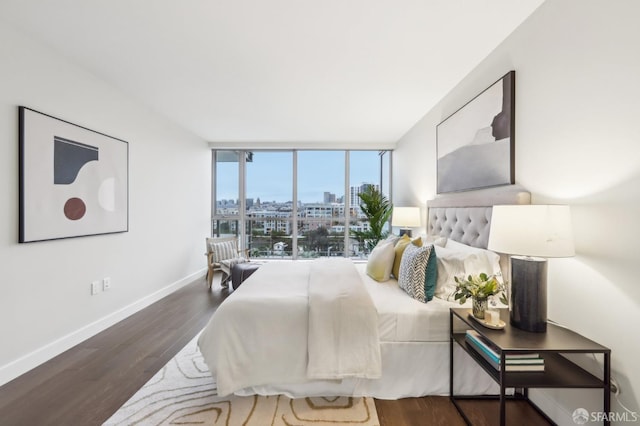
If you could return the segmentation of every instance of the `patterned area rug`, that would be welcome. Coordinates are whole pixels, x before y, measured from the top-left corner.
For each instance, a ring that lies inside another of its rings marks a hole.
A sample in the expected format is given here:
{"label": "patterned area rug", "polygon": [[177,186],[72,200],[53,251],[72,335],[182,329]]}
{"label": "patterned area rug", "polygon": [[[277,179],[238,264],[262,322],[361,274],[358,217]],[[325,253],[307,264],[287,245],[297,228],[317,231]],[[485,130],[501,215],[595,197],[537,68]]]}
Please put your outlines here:
{"label": "patterned area rug", "polygon": [[198,349],[196,337],[184,348],[111,417],[103,425],[195,425],[256,426],[280,425],[285,426],[300,426],[313,425],[318,426],[341,425],[380,426],[373,399],[345,397],[291,399],[284,396],[217,397],[216,392],[216,385]]}

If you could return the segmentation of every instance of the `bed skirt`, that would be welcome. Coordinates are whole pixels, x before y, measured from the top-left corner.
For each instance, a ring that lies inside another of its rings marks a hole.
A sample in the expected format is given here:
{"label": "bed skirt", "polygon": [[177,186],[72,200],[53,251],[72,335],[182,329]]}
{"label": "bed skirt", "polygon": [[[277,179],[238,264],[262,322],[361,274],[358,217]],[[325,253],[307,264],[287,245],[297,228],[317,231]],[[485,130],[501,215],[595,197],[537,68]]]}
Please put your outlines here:
{"label": "bed skirt", "polygon": [[[378,379],[345,379],[341,381],[316,381],[304,383],[256,386],[243,389],[234,393],[244,396],[256,394],[261,395],[274,395],[283,394],[291,398],[314,396],[368,396],[380,399],[394,399],[432,395],[449,395],[449,342],[381,342],[382,377]],[[454,345],[454,354],[455,372],[454,381],[456,394],[475,395],[496,395],[500,392],[497,384],[458,345]]]}

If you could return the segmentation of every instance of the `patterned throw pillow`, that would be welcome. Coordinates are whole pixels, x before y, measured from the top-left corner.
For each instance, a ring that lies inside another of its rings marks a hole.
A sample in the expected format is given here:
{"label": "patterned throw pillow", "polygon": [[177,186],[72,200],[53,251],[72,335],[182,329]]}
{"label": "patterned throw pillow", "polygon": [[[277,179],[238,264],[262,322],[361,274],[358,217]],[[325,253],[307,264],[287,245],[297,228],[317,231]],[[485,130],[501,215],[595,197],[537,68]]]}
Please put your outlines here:
{"label": "patterned throw pillow", "polygon": [[429,299],[426,290],[426,284],[427,266],[433,249],[433,245],[418,247],[410,243],[406,248],[402,256],[400,267],[398,282],[399,286],[408,294],[413,298],[421,302],[426,303]]}
{"label": "patterned throw pillow", "polygon": [[407,246],[411,244],[418,247],[422,247],[422,239],[419,237],[412,240],[408,235],[404,234],[397,242],[395,246],[395,257],[393,265],[392,272],[393,276],[397,279],[399,278],[399,273],[401,261],[404,252]]}
{"label": "patterned throw pillow", "polygon": [[223,260],[230,259],[238,257],[237,241],[233,240],[234,241],[215,242],[211,244],[211,248],[213,253],[213,262],[218,263]]}

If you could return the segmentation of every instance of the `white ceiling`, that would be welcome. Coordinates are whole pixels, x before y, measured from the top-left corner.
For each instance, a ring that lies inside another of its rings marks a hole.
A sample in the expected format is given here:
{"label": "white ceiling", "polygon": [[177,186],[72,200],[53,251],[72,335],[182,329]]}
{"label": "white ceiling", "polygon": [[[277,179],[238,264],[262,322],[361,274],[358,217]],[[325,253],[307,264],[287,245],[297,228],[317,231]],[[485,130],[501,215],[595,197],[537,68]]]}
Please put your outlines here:
{"label": "white ceiling", "polygon": [[223,144],[244,143],[292,143],[394,143],[544,1],[541,0],[155,0],[1,0],[0,17],[13,26],[50,46],[66,57],[206,140]]}

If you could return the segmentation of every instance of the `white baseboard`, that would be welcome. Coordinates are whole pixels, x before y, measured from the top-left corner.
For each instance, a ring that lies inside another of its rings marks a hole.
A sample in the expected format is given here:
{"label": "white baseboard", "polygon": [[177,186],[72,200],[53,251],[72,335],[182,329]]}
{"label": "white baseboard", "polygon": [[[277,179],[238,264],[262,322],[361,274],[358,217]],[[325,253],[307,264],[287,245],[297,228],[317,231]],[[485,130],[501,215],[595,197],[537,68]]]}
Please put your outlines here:
{"label": "white baseboard", "polygon": [[197,279],[205,275],[206,269],[202,269],[181,279],[110,314],[91,323],[9,363],[0,367],[0,386],[14,379],[102,331],[165,297]]}

